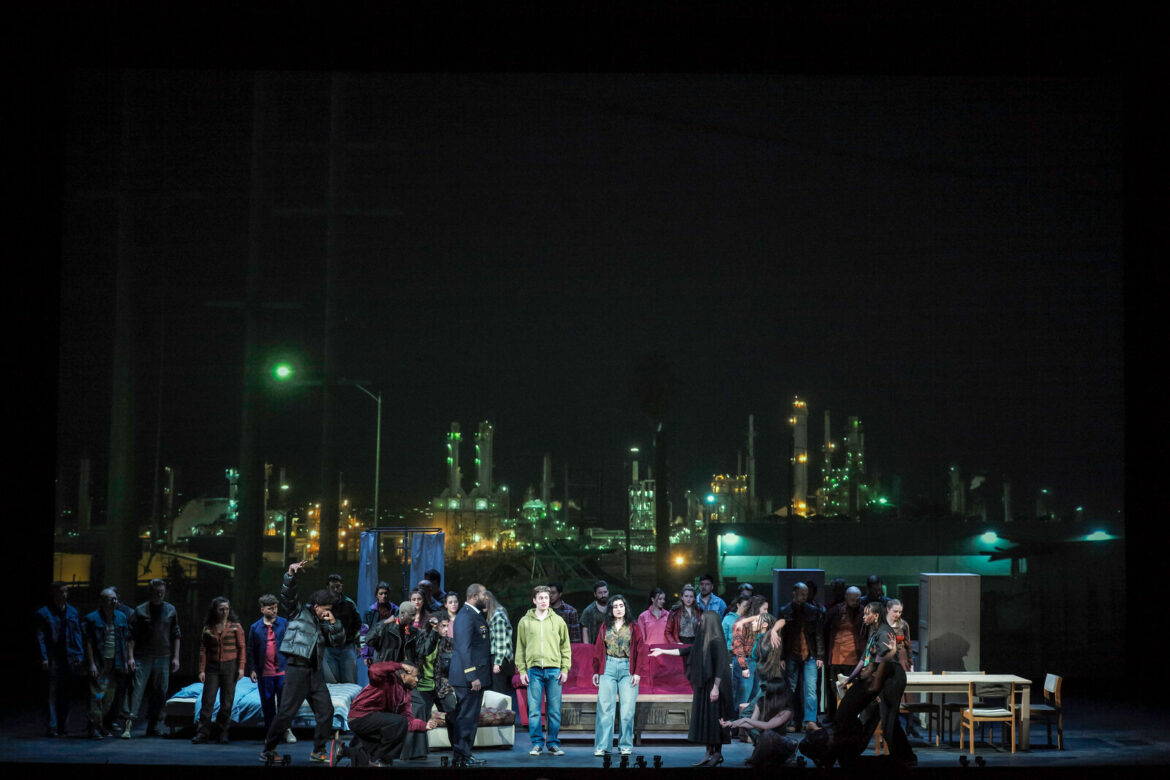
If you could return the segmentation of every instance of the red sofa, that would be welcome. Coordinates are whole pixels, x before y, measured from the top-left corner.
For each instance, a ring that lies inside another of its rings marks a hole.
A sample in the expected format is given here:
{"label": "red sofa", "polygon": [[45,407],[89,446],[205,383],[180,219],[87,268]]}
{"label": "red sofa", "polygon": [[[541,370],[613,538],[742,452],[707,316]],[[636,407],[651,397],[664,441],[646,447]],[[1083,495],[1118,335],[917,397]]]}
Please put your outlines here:
{"label": "red sofa", "polygon": [[[671,655],[652,657],[643,657],[645,671],[639,685],[639,695],[660,694],[692,696],[692,689],[686,676],[682,657]],[[576,643],[571,645],[572,663],[568,678],[562,689],[562,695],[580,694],[585,695],[595,695],[598,689],[592,685],[594,644]],[[519,724],[528,726],[527,687],[521,685],[518,672],[512,681],[517,693],[517,719]],[[649,645],[646,650],[655,647],[671,648],[682,647],[678,644],[666,643]]]}

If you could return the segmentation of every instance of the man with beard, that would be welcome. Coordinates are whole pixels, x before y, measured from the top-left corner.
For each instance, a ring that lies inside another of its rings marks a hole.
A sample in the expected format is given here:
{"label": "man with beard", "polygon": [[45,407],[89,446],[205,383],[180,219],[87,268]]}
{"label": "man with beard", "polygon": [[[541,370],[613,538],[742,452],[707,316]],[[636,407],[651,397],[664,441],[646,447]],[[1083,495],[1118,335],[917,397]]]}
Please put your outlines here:
{"label": "man with beard", "polygon": [[434,718],[425,721],[415,717],[411,708],[411,691],[418,683],[419,671],[414,665],[388,661],[373,663],[369,668],[369,684],[356,696],[349,709],[348,723],[355,736],[350,749],[359,748],[369,756],[369,765],[375,767],[389,766],[400,754],[408,732],[424,732],[433,729],[437,722]]}
{"label": "man with beard", "polygon": [[591,643],[595,641],[601,624],[605,621],[609,595],[608,586],[604,580],[598,580],[593,583],[593,590],[595,601],[590,603],[581,614],[580,623],[583,643]]}
{"label": "man with beard", "polygon": [[484,689],[491,685],[491,654],[488,615],[484,614],[487,603],[486,587],[474,582],[467,589],[465,603],[456,616],[454,632],[454,649],[451,660],[449,681],[455,690],[456,710],[452,729],[453,767],[464,767],[480,765],[487,762],[473,756],[471,752],[476,734]]}

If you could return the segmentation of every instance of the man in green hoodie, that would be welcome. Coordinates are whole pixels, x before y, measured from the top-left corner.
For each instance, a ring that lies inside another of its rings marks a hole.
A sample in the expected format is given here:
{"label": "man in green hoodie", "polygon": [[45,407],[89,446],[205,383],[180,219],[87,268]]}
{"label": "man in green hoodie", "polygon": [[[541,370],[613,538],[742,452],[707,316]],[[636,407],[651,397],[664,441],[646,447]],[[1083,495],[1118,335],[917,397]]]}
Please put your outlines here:
{"label": "man in green hoodie", "polygon": [[534,607],[518,622],[515,658],[516,669],[521,670],[520,679],[522,686],[527,686],[530,740],[532,744],[531,755],[542,755],[546,743],[541,720],[542,699],[546,699],[546,713],[548,726],[547,749],[554,756],[565,755],[559,744],[559,731],[561,719],[561,687],[567,680],[572,661],[568,627],[564,620],[550,609],[550,587],[541,584],[533,590]]}

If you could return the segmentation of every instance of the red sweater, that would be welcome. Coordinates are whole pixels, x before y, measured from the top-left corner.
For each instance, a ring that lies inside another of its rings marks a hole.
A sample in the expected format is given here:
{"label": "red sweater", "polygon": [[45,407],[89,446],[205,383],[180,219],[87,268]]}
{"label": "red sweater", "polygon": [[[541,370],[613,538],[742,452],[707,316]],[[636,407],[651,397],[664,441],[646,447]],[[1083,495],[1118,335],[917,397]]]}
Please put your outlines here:
{"label": "red sweater", "polygon": [[411,707],[411,694],[394,673],[403,665],[393,661],[386,661],[372,664],[368,670],[370,683],[361,690],[350,705],[348,716],[349,721],[377,712],[387,712],[401,715],[407,719],[409,731],[427,731],[427,721],[414,717]]}
{"label": "red sweater", "polygon": [[[630,657],[630,675],[641,675],[643,662],[643,640],[641,630],[636,622],[632,623],[627,623],[631,630]],[[593,657],[593,674],[603,674],[605,670],[605,664],[608,658],[605,644],[606,626],[604,622],[599,625],[598,636],[595,642]]]}

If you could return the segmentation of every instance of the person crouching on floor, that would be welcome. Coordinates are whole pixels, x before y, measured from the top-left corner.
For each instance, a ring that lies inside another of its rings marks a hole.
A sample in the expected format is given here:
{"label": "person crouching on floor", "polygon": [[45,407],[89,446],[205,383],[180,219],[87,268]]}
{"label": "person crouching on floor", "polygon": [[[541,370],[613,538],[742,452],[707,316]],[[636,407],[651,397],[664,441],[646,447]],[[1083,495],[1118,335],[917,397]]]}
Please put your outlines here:
{"label": "person crouching on floor", "polygon": [[437,721],[434,717],[425,721],[414,716],[411,706],[411,691],[419,682],[419,670],[415,665],[386,661],[372,664],[369,668],[369,683],[356,697],[350,707],[348,721],[355,738],[350,747],[363,749],[370,757],[370,766],[379,767],[388,766],[400,755],[408,732],[425,732],[435,728]]}

